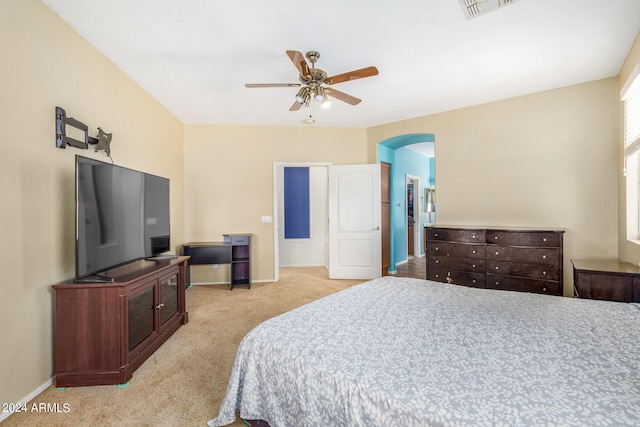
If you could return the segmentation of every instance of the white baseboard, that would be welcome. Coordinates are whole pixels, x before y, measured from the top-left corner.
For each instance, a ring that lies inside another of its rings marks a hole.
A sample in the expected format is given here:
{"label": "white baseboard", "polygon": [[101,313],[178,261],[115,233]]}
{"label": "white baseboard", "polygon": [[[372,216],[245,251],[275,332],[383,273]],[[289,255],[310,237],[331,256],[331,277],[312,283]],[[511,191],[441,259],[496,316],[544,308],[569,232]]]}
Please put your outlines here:
{"label": "white baseboard", "polygon": [[[225,282],[193,282],[189,284],[193,286],[204,285],[230,285],[230,282],[223,281]],[[276,280],[270,279],[265,279],[261,280],[251,280],[252,284],[257,283],[264,283],[273,282]],[[244,286],[242,285],[235,285],[238,286]]]}
{"label": "white baseboard", "polygon": [[283,268],[294,268],[299,267],[303,268],[314,267],[326,267],[326,265],[322,264],[311,264],[307,265],[297,264],[295,265],[281,265],[278,267]]}
{"label": "white baseboard", "polygon": [[[53,384],[54,384],[55,377],[53,377],[44,383],[28,395],[22,399],[18,402],[12,402],[18,407],[26,406],[28,403]],[[10,416],[13,414],[10,412],[0,412],[0,423],[1,423]]]}

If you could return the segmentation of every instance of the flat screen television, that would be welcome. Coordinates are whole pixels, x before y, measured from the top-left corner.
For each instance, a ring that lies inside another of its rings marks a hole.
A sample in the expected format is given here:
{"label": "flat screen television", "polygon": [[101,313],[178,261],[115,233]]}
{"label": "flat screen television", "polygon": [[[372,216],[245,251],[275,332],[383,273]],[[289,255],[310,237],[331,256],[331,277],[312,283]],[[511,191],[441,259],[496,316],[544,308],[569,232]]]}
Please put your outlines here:
{"label": "flat screen television", "polygon": [[142,259],[157,256],[170,250],[170,183],[169,179],[77,155],[76,164],[76,281],[111,281],[107,274],[107,270]]}

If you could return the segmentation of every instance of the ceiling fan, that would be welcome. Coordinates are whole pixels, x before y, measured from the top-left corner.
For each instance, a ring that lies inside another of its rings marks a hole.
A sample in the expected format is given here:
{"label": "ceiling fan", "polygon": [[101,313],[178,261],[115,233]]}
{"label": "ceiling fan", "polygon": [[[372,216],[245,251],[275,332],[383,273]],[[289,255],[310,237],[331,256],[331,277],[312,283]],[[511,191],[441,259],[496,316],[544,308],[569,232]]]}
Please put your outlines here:
{"label": "ceiling fan", "polygon": [[[286,53],[298,71],[300,83],[279,83],[245,84],[246,88],[283,87],[300,87],[293,104],[289,110],[294,111],[298,110],[303,106],[309,107],[312,98],[318,102],[324,107],[328,107],[330,103],[328,96],[338,99],[351,105],[355,105],[361,102],[361,100],[353,96],[334,89],[331,85],[362,78],[374,76],[378,74],[377,68],[372,66],[336,75],[329,77],[325,71],[315,67],[315,64],[321,55],[316,51],[310,51],[303,55],[300,51],[287,50]],[[310,65],[306,62],[305,57],[309,61]]]}

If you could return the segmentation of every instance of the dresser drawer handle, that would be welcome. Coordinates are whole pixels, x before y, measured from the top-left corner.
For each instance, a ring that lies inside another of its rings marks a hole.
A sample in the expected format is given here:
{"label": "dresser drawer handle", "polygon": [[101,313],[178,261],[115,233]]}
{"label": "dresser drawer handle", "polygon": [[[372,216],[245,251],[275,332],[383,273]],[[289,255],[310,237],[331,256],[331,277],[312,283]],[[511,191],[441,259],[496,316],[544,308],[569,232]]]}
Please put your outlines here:
{"label": "dresser drawer handle", "polygon": [[499,270],[499,266],[497,266],[496,265],[495,270]]}
{"label": "dresser drawer handle", "polygon": [[547,272],[545,271],[542,272],[543,275],[547,275]]}
{"label": "dresser drawer handle", "polygon": [[500,282],[498,280],[497,282],[496,280],[495,285],[499,286]]}
{"label": "dresser drawer handle", "polygon": [[473,250],[472,253],[475,254],[476,252],[477,251]]}
{"label": "dresser drawer handle", "polygon": [[473,235],[472,238],[475,239],[476,237],[477,236]]}
{"label": "dresser drawer handle", "polygon": [[437,238],[439,235],[438,233],[434,233],[434,234]]}
{"label": "dresser drawer handle", "polygon": [[439,262],[439,260],[436,260],[435,263],[438,264]]}
{"label": "dresser drawer handle", "polygon": [[547,238],[544,238],[542,239],[544,243],[545,242],[547,241]]}
{"label": "dresser drawer handle", "polygon": [[437,275],[436,273],[435,278],[439,278],[440,277],[438,273]]}
{"label": "dresser drawer handle", "polygon": [[547,290],[546,286],[544,289],[543,287],[543,291],[546,292]]}
{"label": "dresser drawer handle", "polygon": [[543,255],[542,258],[545,259],[548,257],[545,255]]}
{"label": "dresser drawer handle", "polygon": [[473,278],[472,283],[474,283],[475,285],[476,281],[475,278],[474,280]]}
{"label": "dresser drawer handle", "polygon": [[472,268],[475,268],[477,266],[474,264],[473,263]]}
{"label": "dresser drawer handle", "polygon": [[495,255],[498,255],[499,253],[500,252],[495,252]]}

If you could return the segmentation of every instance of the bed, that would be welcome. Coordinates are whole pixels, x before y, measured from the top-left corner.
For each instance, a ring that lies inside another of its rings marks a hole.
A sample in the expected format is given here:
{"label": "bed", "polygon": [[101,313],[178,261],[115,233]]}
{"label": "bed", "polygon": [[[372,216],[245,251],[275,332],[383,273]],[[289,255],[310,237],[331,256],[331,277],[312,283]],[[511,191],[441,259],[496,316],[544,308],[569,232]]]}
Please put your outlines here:
{"label": "bed", "polygon": [[385,277],[364,283],[306,305],[262,323],[247,334],[240,345],[218,416],[207,423],[211,427],[231,424],[239,414],[243,419],[266,421],[271,427],[292,426],[640,426],[640,305],[465,287],[415,279]]}

